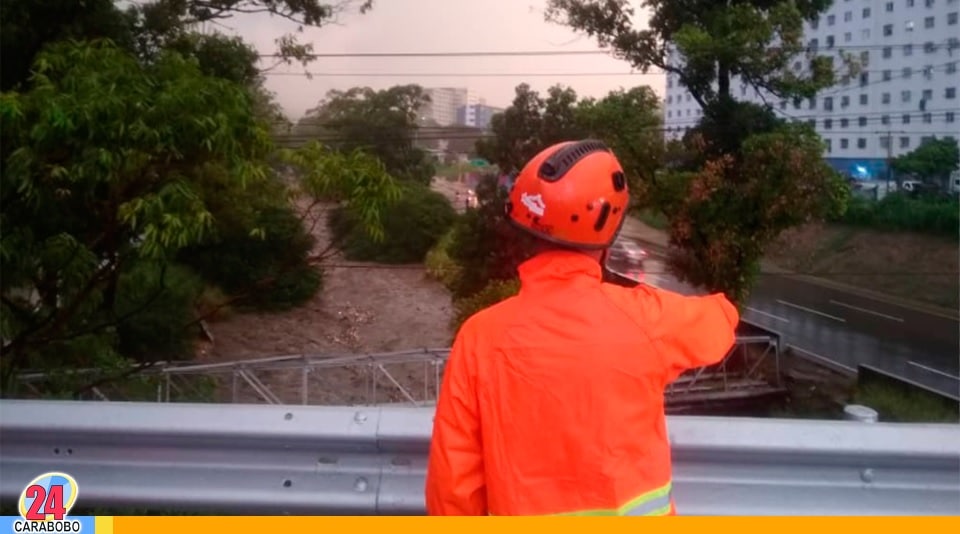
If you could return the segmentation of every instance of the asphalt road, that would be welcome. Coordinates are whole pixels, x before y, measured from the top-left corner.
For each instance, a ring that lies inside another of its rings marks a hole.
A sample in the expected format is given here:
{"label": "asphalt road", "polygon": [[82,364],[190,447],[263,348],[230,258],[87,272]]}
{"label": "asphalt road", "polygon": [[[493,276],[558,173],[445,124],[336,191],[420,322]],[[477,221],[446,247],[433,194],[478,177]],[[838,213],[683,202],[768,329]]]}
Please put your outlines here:
{"label": "asphalt road", "polygon": [[[804,352],[806,356],[855,373],[858,365],[865,364],[956,398],[960,398],[960,322],[955,318],[880,300],[784,275],[765,275],[760,278],[742,318],[780,334],[785,345]],[[696,292],[666,273],[662,260],[655,257],[649,260],[645,268],[648,283],[685,294]]]}

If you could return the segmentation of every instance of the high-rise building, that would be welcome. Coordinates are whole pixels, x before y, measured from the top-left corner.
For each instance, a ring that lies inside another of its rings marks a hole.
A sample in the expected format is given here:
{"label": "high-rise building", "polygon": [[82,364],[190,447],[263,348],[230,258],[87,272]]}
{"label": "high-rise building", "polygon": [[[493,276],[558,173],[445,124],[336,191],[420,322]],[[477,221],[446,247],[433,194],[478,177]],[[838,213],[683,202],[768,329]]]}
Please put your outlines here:
{"label": "high-rise building", "polygon": [[481,103],[463,106],[457,110],[457,124],[467,126],[484,129],[488,128],[493,115],[503,111],[503,109],[490,106]]}
{"label": "high-rise building", "polygon": [[[814,98],[800,101],[778,101],[738,79],[731,82],[733,96],[738,99],[771,104],[780,116],[813,124],[826,143],[826,159],[837,169],[859,178],[884,177],[888,159],[912,151],[927,139],[950,137],[960,140],[960,74],[957,69],[960,62],[960,0],[834,0],[832,6],[815,21],[804,25],[804,38],[811,53],[834,56],[835,65],[841,65],[839,51],[851,54],[860,61],[862,68],[858,76],[821,91]],[[678,139],[702,117],[702,110],[673,74],[668,74],[664,117],[667,139]],[[791,67],[798,71],[806,68],[804,58],[799,56]]]}
{"label": "high-rise building", "polygon": [[424,90],[432,101],[420,110],[422,119],[434,121],[441,126],[449,126],[457,124],[457,117],[458,109],[462,107],[481,103],[481,99],[473,92],[466,88],[428,88]]}

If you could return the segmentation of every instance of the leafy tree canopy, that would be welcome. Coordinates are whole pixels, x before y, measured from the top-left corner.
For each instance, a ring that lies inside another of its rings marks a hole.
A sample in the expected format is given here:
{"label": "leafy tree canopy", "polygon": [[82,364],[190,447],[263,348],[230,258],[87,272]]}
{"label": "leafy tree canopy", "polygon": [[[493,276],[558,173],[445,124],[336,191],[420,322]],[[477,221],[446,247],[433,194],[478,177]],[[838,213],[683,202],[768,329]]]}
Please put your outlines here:
{"label": "leafy tree canopy", "polygon": [[361,149],[374,155],[384,163],[388,172],[396,177],[428,184],[433,177],[434,169],[423,151],[413,146],[418,125],[419,110],[430,101],[422,87],[416,85],[402,85],[378,91],[368,87],[355,87],[345,91],[331,90],[321,102],[300,121],[299,130],[308,134],[318,134],[316,127],[326,130],[325,137],[330,145],[346,151]]}
{"label": "leafy tree canopy", "polygon": [[931,181],[936,180],[941,181],[946,179],[953,172],[960,168],[960,149],[953,138],[941,138],[927,141],[912,151],[895,158],[892,162],[893,169],[900,173],[911,174],[916,176],[923,180]]}

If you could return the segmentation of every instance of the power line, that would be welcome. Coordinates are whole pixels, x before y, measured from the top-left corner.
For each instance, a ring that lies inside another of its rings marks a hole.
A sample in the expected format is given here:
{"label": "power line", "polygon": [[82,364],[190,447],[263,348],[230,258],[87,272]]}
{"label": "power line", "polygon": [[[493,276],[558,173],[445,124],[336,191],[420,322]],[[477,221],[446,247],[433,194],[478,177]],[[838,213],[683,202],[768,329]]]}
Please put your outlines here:
{"label": "power line", "polygon": [[350,73],[338,72],[334,73],[308,72],[263,72],[262,75],[273,76],[329,77],[416,77],[420,78],[431,77],[517,77],[521,78],[534,77],[565,77],[648,76],[657,76],[664,74],[661,72],[584,72],[532,73],[471,73],[467,72],[449,73],[371,73],[367,72],[357,73]]}
{"label": "power line", "polygon": [[[305,57],[313,59],[336,58],[434,58],[457,57],[536,57],[565,56],[587,56],[596,55],[613,56],[620,52],[616,50],[604,49],[594,50],[528,50],[524,51],[508,50],[429,51],[415,52],[327,52],[306,54]],[[825,49],[820,47],[801,47],[797,54],[852,50],[881,50],[887,48],[902,48],[908,46],[925,46],[927,42],[863,44],[862,45],[844,44]],[[260,54],[260,58],[283,58],[283,54]],[[950,46],[950,40],[930,42],[935,45],[943,45]],[[767,50],[778,50],[783,48],[776,46],[767,46]]]}

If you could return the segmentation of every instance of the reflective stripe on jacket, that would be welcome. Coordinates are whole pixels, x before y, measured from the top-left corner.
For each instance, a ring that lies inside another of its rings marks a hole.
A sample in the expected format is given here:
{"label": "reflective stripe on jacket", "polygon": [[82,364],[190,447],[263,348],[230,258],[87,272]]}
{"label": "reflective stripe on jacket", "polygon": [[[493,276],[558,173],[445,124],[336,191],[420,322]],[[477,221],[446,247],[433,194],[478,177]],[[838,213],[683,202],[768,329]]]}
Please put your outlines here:
{"label": "reflective stripe on jacket", "polygon": [[574,252],[547,251],[520,266],[521,293],[472,316],[457,334],[446,366],[435,418],[426,482],[427,513],[434,515],[662,515],[674,513],[669,445],[664,418],[664,388],[685,370],[719,362],[732,346],[739,313],[722,295],[686,297],[643,285],[631,289],[601,282],[601,266],[591,257]]}

